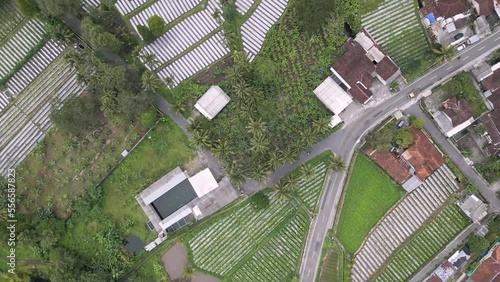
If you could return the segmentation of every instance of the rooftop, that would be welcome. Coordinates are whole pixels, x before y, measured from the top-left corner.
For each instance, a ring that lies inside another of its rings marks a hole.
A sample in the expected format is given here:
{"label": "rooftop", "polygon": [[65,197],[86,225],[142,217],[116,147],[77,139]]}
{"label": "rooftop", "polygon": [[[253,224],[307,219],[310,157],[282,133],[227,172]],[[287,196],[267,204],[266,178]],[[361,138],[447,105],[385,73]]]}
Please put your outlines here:
{"label": "rooftop", "polygon": [[218,86],[211,86],[207,92],[196,102],[195,107],[202,114],[209,120],[213,119],[230,101],[230,97]]}
{"label": "rooftop", "polygon": [[440,152],[436,148],[433,144],[428,138],[422,130],[417,129],[410,127],[409,129],[412,134],[414,138],[414,144],[404,152],[401,156],[409,162],[414,168],[419,179],[424,180],[444,163],[444,159]]}
{"label": "rooftop", "polygon": [[315,94],[322,103],[331,111],[336,115],[339,115],[353,101],[350,95],[341,88],[331,77],[327,77],[314,91]]}
{"label": "rooftop", "polygon": [[487,205],[480,200],[477,196],[473,195],[471,195],[463,202],[458,206],[463,210],[465,214],[471,218],[475,222],[479,221],[487,215],[487,209],[488,211]]}
{"label": "rooftop", "polygon": [[481,83],[486,90],[490,90],[492,93],[492,95],[496,95],[494,94],[500,95],[500,68],[494,71],[488,76],[484,78],[481,82]]}
{"label": "rooftop", "polygon": [[478,15],[481,15],[488,16],[493,13],[494,9],[494,7],[493,0],[470,0],[471,3],[474,9]]}
{"label": "rooftop", "polygon": [[474,272],[471,276],[470,279],[475,282],[498,282],[500,279],[500,246],[496,246],[489,252],[487,258],[483,259],[481,264]]}
{"label": "rooftop", "polygon": [[430,13],[434,14],[435,18],[441,17],[445,18],[451,18],[456,15],[468,12],[470,8],[466,0],[423,0],[422,2],[423,6],[420,10],[421,14],[425,16]]}
{"label": "rooftop", "polygon": [[469,103],[464,99],[458,100],[454,97],[447,100],[443,103],[445,109],[442,111],[451,119],[453,127],[456,127],[470,119],[472,116],[473,110]]}
{"label": "rooftop", "polygon": [[393,153],[389,152],[379,152],[372,149],[365,152],[385,171],[394,179],[397,183],[402,184],[406,181],[411,178],[411,175],[408,168],[404,166],[401,162]]}
{"label": "rooftop", "polygon": [[500,129],[499,131],[500,123],[500,110],[493,110],[493,111],[481,117],[481,121],[486,126],[488,134],[491,139],[491,144],[486,147],[491,156],[495,156],[500,154]]}
{"label": "rooftop", "polygon": [[398,70],[398,66],[387,56],[386,55],[376,66],[376,70],[377,74],[381,76],[384,80],[387,80],[391,78]]}

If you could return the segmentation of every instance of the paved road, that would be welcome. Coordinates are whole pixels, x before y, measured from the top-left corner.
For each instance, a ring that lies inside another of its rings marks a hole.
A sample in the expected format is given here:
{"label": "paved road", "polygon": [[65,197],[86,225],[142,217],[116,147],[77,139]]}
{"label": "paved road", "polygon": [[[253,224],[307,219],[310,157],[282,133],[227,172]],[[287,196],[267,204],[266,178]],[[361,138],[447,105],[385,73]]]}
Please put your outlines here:
{"label": "paved road", "polygon": [[[500,46],[500,32],[496,32],[489,37],[461,52],[460,59],[454,59],[451,64],[447,63],[434,69],[419,79],[405,87],[401,91],[377,106],[367,109],[356,119],[350,122],[341,130],[330,136],[315,146],[311,151],[312,156],[325,149],[329,149],[340,155],[348,162],[351,158],[355,143],[371,128],[398,109],[406,109],[417,101],[409,101],[407,94],[413,91],[429,89],[436,86],[465,69],[471,67],[478,58],[484,57]],[[324,209],[319,211],[317,218],[313,223],[308,239],[301,269],[301,281],[309,282],[314,281],[318,269],[322,245],[327,231],[332,225],[335,216],[338,197],[334,196],[340,194],[343,187],[343,179],[330,184],[325,188],[325,192],[321,200],[335,198],[335,203],[329,203],[327,207],[334,207],[330,210]],[[498,201],[490,189],[484,184],[476,183],[478,176],[464,167],[459,166],[480,188],[483,193],[495,206]],[[272,175],[275,179],[284,175],[284,171],[278,170]],[[454,149],[449,152],[455,162]],[[345,174],[340,174],[338,178],[345,178]],[[328,222],[328,226],[322,226],[324,222]],[[299,161],[303,161],[303,156]],[[324,220],[325,216],[329,220]]]}
{"label": "paved road", "polygon": [[467,238],[467,237],[480,228],[480,224],[473,223],[464,230],[437,255],[436,255],[432,261],[431,261],[415,275],[408,282],[418,282],[422,281],[441,264],[441,262],[448,258],[451,252],[460,247],[465,243],[463,243]]}
{"label": "paved road", "polygon": [[490,212],[494,212],[500,210],[500,200],[496,196],[495,192],[491,189],[487,185],[471,166],[468,165],[465,160],[455,147],[450,142],[447,138],[445,138],[434,123],[424,114],[419,106],[416,104],[404,111],[407,113],[424,119],[426,130],[441,147],[445,152],[446,154],[459,168],[471,182],[478,186],[481,193],[489,202],[490,207]]}

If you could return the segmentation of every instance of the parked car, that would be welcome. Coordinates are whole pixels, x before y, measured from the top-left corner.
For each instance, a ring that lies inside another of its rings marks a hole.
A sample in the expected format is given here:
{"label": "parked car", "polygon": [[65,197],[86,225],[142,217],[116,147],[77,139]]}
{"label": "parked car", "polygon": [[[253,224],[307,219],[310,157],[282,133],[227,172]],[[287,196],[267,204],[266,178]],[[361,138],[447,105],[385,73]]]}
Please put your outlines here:
{"label": "parked car", "polygon": [[408,95],[409,98],[414,98],[415,97],[415,93],[414,92],[410,92]]}
{"label": "parked car", "polygon": [[466,45],[464,44],[462,44],[457,47],[457,51],[461,51],[461,50],[465,49]]}
{"label": "parked car", "polygon": [[405,123],[404,120],[400,120],[397,124],[398,125],[396,125],[398,129],[402,128],[403,127]]}
{"label": "parked car", "polygon": [[455,35],[454,38],[456,40],[458,40],[464,36],[464,34],[463,33],[459,33]]}

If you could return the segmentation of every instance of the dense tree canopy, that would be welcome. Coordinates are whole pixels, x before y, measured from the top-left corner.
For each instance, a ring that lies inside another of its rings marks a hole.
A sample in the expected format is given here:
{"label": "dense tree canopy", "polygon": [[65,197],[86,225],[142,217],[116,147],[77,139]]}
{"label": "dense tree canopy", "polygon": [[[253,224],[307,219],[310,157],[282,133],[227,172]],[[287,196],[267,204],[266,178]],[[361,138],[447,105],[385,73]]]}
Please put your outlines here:
{"label": "dense tree canopy", "polygon": [[87,17],[82,20],[82,28],[84,33],[84,37],[90,44],[93,48],[100,49],[105,49],[117,53],[119,53],[122,47],[122,44],[118,38],[113,34],[109,32],[102,26],[94,23],[92,19]]}
{"label": "dense tree canopy", "polygon": [[[40,12],[40,9],[36,1],[37,0],[16,0],[16,4],[22,14],[27,17],[32,17],[36,16],[36,14]],[[0,0],[0,6],[2,1],[4,0]]]}
{"label": "dense tree canopy", "polygon": [[330,16],[333,11],[334,6],[334,1],[330,0],[298,0],[295,4],[294,8],[296,17],[300,26],[304,31],[313,33],[318,31],[326,22],[326,21]]}
{"label": "dense tree canopy", "polygon": [[484,251],[489,246],[489,242],[485,238],[476,236],[477,235],[472,235],[469,239],[467,243],[468,246],[472,255],[478,255]]}
{"label": "dense tree canopy", "polygon": [[394,143],[400,147],[401,148],[405,149],[409,147],[414,143],[414,139],[412,134],[411,133],[407,128],[403,128],[396,132],[396,134],[394,136]]}
{"label": "dense tree canopy", "polygon": [[144,41],[144,42],[148,44],[153,42],[156,38],[148,27],[142,25],[138,25],[137,28],[139,33],[142,37]]}
{"label": "dense tree canopy", "polygon": [[100,112],[98,100],[94,97],[90,95],[84,95],[82,96],[73,98],[66,102],[62,108],[51,113],[50,118],[55,125],[62,130],[72,135],[77,135],[95,125],[99,122],[99,114]]}
{"label": "dense tree canopy", "polygon": [[412,126],[417,129],[420,129],[424,127],[424,120],[421,118],[419,118],[412,116],[409,121],[410,121],[411,126]]}
{"label": "dense tree canopy", "polygon": [[157,15],[154,15],[147,19],[147,21],[148,25],[151,32],[155,37],[159,37],[160,36],[164,33],[165,29],[165,22],[161,17]]}
{"label": "dense tree canopy", "polygon": [[82,6],[82,0],[36,0],[36,2],[40,8],[41,12],[48,16],[60,17],[67,14],[74,15],[78,13]]}

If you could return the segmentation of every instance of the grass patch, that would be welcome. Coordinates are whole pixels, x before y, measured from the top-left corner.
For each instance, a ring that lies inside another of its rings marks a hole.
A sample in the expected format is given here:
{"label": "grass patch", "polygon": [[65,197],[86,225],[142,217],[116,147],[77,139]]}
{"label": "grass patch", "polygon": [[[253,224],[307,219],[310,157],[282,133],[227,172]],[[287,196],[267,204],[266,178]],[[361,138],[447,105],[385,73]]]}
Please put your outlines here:
{"label": "grass patch", "polygon": [[347,252],[353,254],[359,247],[369,232],[389,209],[405,194],[403,189],[398,185],[384,172],[364,154],[360,154],[355,160],[354,165],[345,194],[344,200],[338,225],[337,235]]}
{"label": "grass patch", "polygon": [[488,109],[487,108],[483,100],[479,91],[474,84],[472,77],[470,73],[461,73],[453,78],[442,86],[438,87],[438,89],[443,91],[454,96],[458,99],[464,99],[468,101],[471,106],[473,110],[473,117],[476,118],[480,116],[484,112]]}
{"label": "grass patch", "polygon": [[344,254],[342,250],[338,244],[333,240],[327,237],[325,238],[322,250],[321,261],[320,261],[318,273],[315,282],[338,282],[343,281],[343,271],[345,263],[345,259]]}

